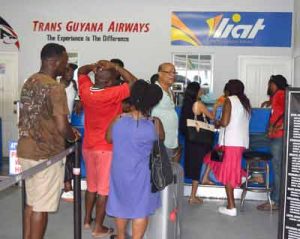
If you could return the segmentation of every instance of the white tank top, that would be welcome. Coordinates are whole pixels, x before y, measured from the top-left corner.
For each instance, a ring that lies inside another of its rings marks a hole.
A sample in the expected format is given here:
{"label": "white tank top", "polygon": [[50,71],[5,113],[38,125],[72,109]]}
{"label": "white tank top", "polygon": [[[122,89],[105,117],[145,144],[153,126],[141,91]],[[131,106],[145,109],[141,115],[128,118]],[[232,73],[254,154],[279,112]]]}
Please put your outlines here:
{"label": "white tank top", "polygon": [[[250,116],[246,110],[244,108],[237,96],[231,96],[227,98],[230,100],[231,104],[231,112],[230,121],[226,128],[220,128],[219,137],[219,145],[232,146],[236,146],[248,148],[249,146],[249,122]],[[224,138],[224,132],[225,134],[225,141]]]}

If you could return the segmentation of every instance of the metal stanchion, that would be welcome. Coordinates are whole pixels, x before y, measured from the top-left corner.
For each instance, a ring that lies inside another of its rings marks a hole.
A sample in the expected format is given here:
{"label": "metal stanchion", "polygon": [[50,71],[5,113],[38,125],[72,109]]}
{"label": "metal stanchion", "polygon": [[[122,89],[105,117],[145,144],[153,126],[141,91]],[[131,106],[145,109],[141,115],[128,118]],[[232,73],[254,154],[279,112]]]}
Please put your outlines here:
{"label": "metal stanchion", "polygon": [[74,239],[80,239],[82,238],[81,221],[81,181],[80,162],[79,144],[77,141],[75,144],[75,164],[73,169],[74,179]]}
{"label": "metal stanchion", "polygon": [[26,200],[26,193],[25,180],[22,180],[21,182],[22,186],[21,184],[22,190],[22,238],[24,239],[25,237],[25,220],[26,220],[25,216]]}
{"label": "metal stanchion", "polygon": [[25,217],[26,211],[25,213],[26,203],[26,193],[25,180],[39,172],[47,168],[61,160],[69,154],[75,151],[75,167],[73,170],[73,174],[75,175],[74,180],[74,191],[75,195],[74,210],[74,239],[81,239],[81,194],[80,181],[81,183],[80,174],[80,164],[79,147],[77,142],[75,145],[54,156],[49,158],[48,160],[26,170],[16,175],[4,176],[0,176],[0,191],[4,190],[22,181],[22,224],[22,238],[24,238],[25,221]]}

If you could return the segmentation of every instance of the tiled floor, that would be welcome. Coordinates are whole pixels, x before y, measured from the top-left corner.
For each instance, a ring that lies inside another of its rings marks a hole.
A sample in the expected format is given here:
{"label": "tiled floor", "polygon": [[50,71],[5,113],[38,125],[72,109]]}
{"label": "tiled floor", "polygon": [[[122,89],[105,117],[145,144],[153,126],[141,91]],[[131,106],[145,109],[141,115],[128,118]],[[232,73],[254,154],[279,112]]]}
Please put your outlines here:
{"label": "tiled floor", "polygon": [[[187,200],[185,197],[183,207],[183,216],[182,239],[239,239],[273,239],[277,238],[277,229],[278,213],[258,212],[254,207],[260,202],[246,201],[245,210],[239,213],[238,217],[233,218],[217,214],[217,206],[224,204],[224,201],[205,200],[204,204],[200,206],[191,206],[187,204]],[[0,192],[0,210],[1,214],[0,225],[0,239],[17,239],[21,238],[21,192],[20,187],[16,186],[7,190]],[[73,238],[73,204],[61,202],[59,212],[49,216],[49,222],[45,239],[69,239]],[[82,239],[88,239],[92,238],[90,231],[83,231],[82,235]],[[109,225],[113,225],[111,220],[107,220]]]}

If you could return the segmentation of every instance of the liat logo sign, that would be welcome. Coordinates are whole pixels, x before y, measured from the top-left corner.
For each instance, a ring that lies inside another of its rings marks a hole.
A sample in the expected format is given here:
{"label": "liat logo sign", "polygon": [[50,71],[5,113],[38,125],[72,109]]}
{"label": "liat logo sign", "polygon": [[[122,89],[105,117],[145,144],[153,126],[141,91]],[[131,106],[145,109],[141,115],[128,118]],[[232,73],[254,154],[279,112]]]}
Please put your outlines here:
{"label": "liat logo sign", "polygon": [[[206,21],[209,27],[209,36],[215,38],[227,38],[231,35],[232,38],[239,39],[237,38],[246,39],[254,39],[259,31],[264,30],[265,27],[263,18],[259,18],[254,25],[248,24],[250,25],[244,24],[239,24],[241,20],[241,15],[239,14],[233,14],[231,19],[229,18],[223,18],[223,15],[220,15],[213,18],[211,18]],[[230,21],[234,22],[232,23],[234,24],[230,24]]]}
{"label": "liat logo sign", "polygon": [[173,12],[172,15],[171,38],[171,45],[216,46],[253,46],[276,47],[291,47],[292,13],[281,13],[247,12],[242,12],[238,13],[230,12]]}

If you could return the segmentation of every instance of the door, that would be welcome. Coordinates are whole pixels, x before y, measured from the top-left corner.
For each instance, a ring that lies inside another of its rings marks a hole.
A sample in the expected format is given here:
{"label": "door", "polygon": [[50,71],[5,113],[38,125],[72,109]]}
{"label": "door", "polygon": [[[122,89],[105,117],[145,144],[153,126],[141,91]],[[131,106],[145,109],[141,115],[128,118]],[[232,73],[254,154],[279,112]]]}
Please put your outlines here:
{"label": "door", "polygon": [[11,140],[17,140],[18,134],[17,125],[17,121],[16,106],[14,103],[18,97],[18,54],[15,52],[0,52],[0,116],[2,119],[2,138],[3,156],[8,157],[8,142]]}
{"label": "door", "polygon": [[244,83],[245,87],[245,91],[250,100],[252,107],[260,107],[261,103],[268,100],[267,91],[268,82],[271,75],[275,75],[280,74],[284,76],[287,80],[290,85],[294,84],[293,83],[293,72],[292,74],[293,66],[293,62],[292,58],[288,57],[259,57],[243,56],[239,56],[239,79]]}

